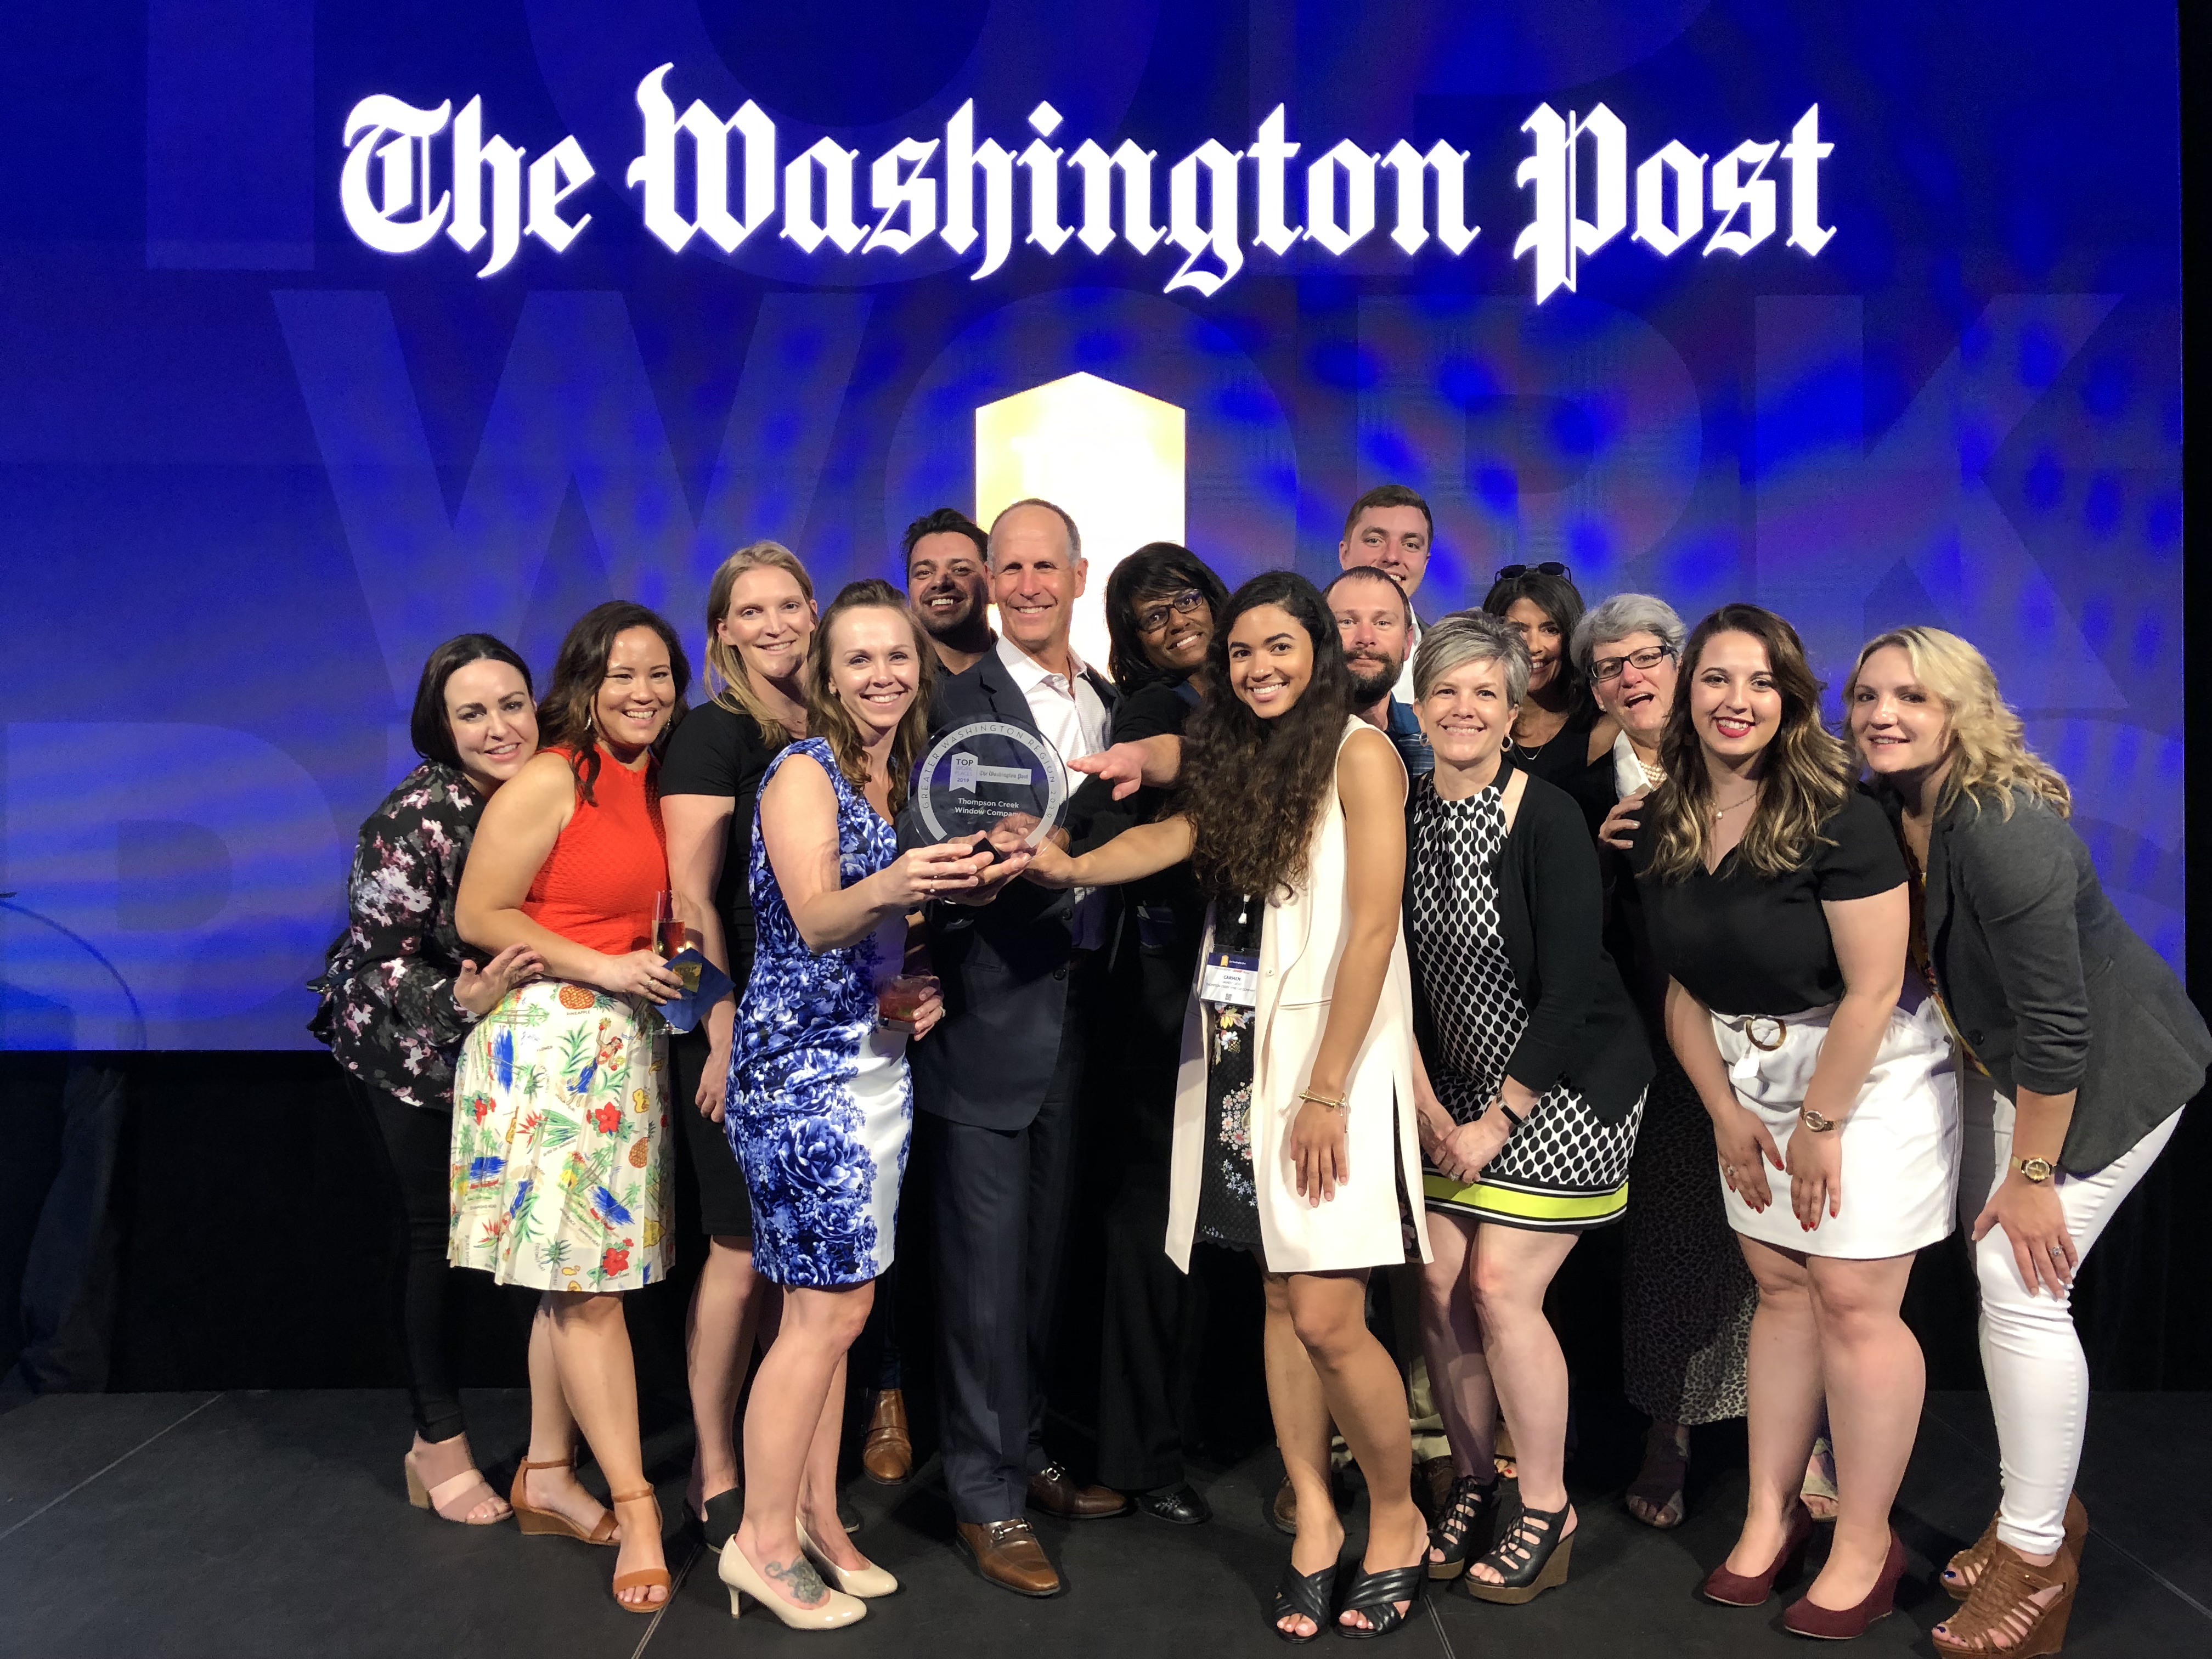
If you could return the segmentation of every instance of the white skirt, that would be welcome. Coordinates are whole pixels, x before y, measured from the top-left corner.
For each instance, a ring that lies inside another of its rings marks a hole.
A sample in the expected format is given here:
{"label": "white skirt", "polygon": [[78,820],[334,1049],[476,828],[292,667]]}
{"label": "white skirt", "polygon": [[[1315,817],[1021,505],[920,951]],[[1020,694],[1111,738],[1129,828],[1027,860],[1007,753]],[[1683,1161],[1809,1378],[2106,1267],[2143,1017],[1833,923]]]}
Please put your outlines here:
{"label": "white skirt", "polygon": [[[1788,1251],[1847,1259],[1881,1259],[1906,1255],[1946,1237],[1953,1228],[1961,1152],[1958,1081],[1950,1042],[1935,1000],[1910,986],[1922,998],[1917,1009],[1896,1008],[1849,1118],[1838,1131],[1842,1152],[1840,1214],[1825,1215],[1810,1232],[1801,1227],[1790,1204],[1788,1176],[1770,1167],[1766,1173],[1773,1201],[1758,1212],[1723,1183],[1728,1220],[1736,1232]],[[1711,1015],[1716,1038],[1738,1101],[1759,1116],[1784,1157],[1832,1017],[1833,1006],[1784,1017]]]}

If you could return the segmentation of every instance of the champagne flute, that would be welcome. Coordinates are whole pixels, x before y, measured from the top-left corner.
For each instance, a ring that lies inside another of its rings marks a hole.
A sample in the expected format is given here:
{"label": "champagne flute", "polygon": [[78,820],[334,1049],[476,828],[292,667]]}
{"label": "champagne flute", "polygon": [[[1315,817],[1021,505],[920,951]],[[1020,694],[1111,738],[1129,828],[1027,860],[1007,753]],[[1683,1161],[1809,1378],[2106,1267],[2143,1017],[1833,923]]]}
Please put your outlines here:
{"label": "champagne flute", "polygon": [[676,895],[670,890],[656,893],[653,934],[656,946],[665,958],[673,957],[683,951],[685,945],[685,927],[677,904]]}

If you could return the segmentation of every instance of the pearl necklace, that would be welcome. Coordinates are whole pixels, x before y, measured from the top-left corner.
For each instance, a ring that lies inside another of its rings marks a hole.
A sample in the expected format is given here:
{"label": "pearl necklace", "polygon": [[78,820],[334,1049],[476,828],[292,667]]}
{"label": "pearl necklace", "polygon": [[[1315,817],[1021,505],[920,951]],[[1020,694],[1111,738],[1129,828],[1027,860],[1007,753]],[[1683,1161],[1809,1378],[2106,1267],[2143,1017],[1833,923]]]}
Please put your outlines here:
{"label": "pearl necklace", "polygon": [[1711,816],[1716,823],[1726,812],[1736,810],[1756,800],[1758,793],[1755,787],[1752,794],[1739,801],[1713,807]]}

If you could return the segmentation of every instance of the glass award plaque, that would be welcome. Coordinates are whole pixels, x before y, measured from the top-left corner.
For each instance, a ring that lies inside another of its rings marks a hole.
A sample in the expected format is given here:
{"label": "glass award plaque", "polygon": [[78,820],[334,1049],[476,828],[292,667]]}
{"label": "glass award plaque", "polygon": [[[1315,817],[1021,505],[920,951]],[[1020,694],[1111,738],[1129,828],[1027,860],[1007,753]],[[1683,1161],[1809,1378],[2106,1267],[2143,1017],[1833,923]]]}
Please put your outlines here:
{"label": "glass award plaque", "polygon": [[1010,723],[986,720],[968,723],[945,732],[929,750],[917,773],[914,796],[923,825],[941,842],[980,836],[1000,855],[1036,845],[1060,823],[1067,797],[1066,772],[1055,750],[1036,732]]}

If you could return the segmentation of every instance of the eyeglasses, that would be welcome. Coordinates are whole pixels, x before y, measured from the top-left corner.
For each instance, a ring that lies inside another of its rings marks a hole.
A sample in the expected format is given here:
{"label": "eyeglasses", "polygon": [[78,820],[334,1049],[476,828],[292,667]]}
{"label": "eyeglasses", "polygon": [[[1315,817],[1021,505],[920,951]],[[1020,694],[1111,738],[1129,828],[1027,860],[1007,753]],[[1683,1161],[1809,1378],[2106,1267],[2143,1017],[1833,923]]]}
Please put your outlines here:
{"label": "eyeglasses", "polygon": [[1515,563],[1500,568],[1495,573],[1494,580],[1504,580],[1534,573],[1571,580],[1572,573],[1567,565],[1555,562],[1546,562],[1535,564]]}
{"label": "eyeglasses", "polygon": [[1190,615],[1206,602],[1206,597],[1199,589],[1185,589],[1164,605],[1156,605],[1139,614],[1136,618],[1136,626],[1140,635],[1149,635],[1161,631],[1166,626],[1171,612],[1180,615]]}
{"label": "eyeglasses", "polygon": [[1597,659],[1590,665],[1589,678],[1595,683],[1606,683],[1618,678],[1626,666],[1632,665],[1640,672],[1649,672],[1662,662],[1675,654],[1674,648],[1666,645],[1644,648],[1624,656]]}

